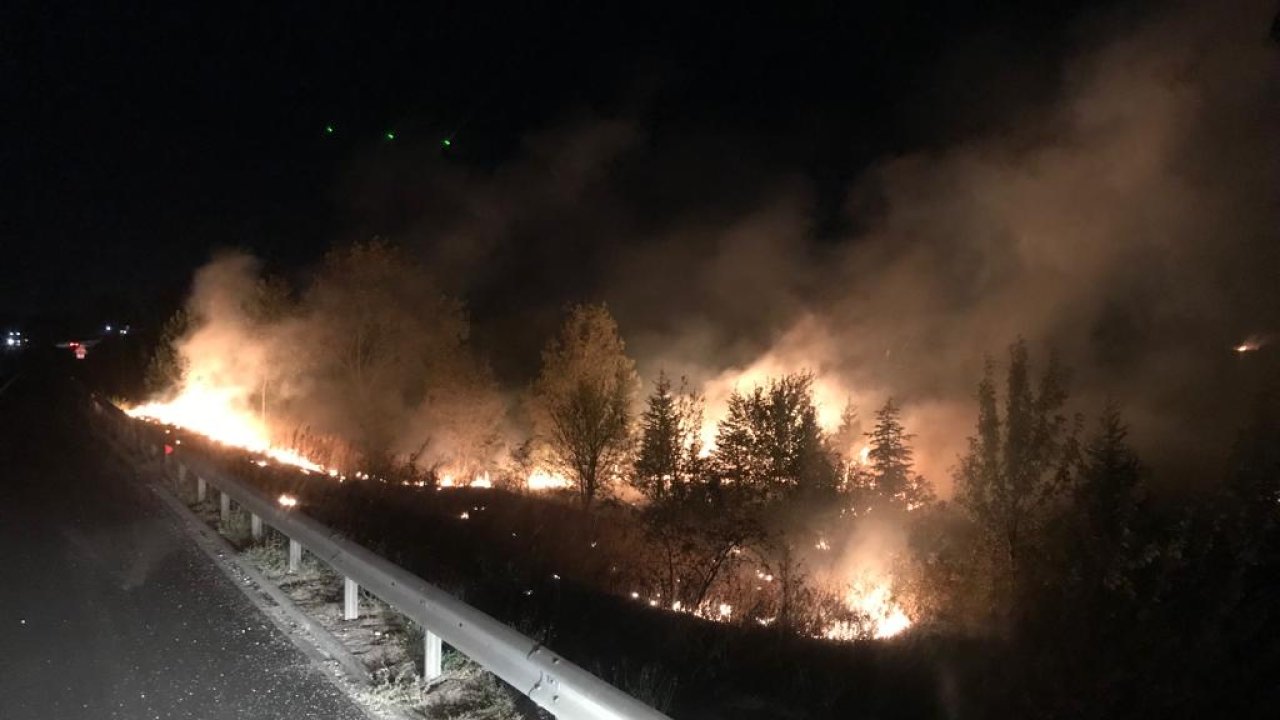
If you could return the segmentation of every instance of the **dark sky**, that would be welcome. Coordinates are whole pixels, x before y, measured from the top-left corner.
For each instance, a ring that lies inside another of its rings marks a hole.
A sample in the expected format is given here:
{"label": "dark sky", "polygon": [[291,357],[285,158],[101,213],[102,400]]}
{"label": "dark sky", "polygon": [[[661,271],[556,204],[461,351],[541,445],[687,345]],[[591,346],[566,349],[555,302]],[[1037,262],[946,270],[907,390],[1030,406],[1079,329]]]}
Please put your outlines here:
{"label": "dark sky", "polygon": [[628,115],[640,123],[657,151],[696,138],[735,138],[732,153],[748,155],[751,166],[798,172],[812,182],[821,203],[839,204],[848,183],[871,159],[903,149],[945,143],[1051,91],[1056,57],[1079,39],[1079,26],[1099,2],[788,2],[769,5],[726,4],[727,9],[649,3],[627,11],[608,3],[525,3],[511,7],[478,3],[334,4],[120,3],[8,1],[0,11],[0,105],[0,172],[2,177],[0,314],[149,315],[176,302],[194,270],[218,245],[248,247],[284,271],[313,261],[330,243],[370,231],[370,219],[351,222],[343,192],[353,161],[431,147],[449,162],[487,173],[512,158],[525,137],[575,112]]}

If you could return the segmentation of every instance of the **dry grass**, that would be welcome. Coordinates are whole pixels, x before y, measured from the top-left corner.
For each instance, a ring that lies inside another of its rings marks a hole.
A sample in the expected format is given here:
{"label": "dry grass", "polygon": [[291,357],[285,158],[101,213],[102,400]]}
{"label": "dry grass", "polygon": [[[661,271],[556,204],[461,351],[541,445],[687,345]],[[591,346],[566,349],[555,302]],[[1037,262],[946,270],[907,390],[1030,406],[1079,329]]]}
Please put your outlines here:
{"label": "dry grass", "polygon": [[287,573],[288,545],[285,537],[270,531],[262,541],[248,546],[241,553],[270,580],[279,584],[301,609],[325,625],[369,670],[374,682],[360,694],[360,701],[379,712],[393,711],[423,718],[450,718],[458,720],[518,720],[529,716],[517,709],[516,693],[476,664],[450,649],[446,651],[443,676],[430,683],[422,680],[423,630],[385,603],[362,590],[360,601],[361,617],[353,622],[340,619],[341,579],[320,561],[305,553],[298,573]]}

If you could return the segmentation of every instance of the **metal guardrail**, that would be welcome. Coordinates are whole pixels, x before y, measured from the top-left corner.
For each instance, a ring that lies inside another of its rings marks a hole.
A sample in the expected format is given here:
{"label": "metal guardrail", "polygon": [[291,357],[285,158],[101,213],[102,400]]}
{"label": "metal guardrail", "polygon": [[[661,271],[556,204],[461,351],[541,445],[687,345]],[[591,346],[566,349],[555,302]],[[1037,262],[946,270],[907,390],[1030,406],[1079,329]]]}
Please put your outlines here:
{"label": "metal guardrail", "polygon": [[[220,491],[224,518],[229,511],[229,500],[253,515],[254,535],[259,535],[264,522],[290,539],[290,567],[295,568],[303,547],[345,577],[344,617],[355,617],[358,588],[363,587],[426,630],[426,675],[439,674],[441,641],[447,643],[532,699],[536,704],[563,720],[618,719],[671,720],[666,716],[565,659],[535,641],[297,511],[285,508],[196,453],[184,449],[165,459],[182,476],[193,474],[202,492],[207,484]],[[156,428],[128,417],[110,404],[95,398],[94,406],[99,417],[109,420],[117,436],[145,455],[162,455],[163,440]]]}

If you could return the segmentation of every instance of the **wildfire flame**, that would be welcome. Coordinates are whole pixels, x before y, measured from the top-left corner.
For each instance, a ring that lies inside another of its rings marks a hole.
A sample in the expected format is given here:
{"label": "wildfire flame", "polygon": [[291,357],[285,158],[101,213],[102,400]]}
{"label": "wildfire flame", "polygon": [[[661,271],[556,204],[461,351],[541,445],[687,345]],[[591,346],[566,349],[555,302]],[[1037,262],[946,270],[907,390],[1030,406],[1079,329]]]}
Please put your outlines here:
{"label": "wildfire flame", "polygon": [[571,483],[566,477],[560,474],[541,469],[532,471],[526,480],[527,486],[530,490],[563,489],[570,487]]}
{"label": "wildfire flame", "polygon": [[198,433],[227,446],[236,447],[309,472],[336,474],[335,470],[323,466],[307,458],[294,450],[271,444],[269,432],[253,412],[238,408],[234,392],[209,386],[188,383],[172,400],[164,402],[152,402],[129,408],[123,408],[125,413],[132,417],[180,427]]}
{"label": "wildfire flame", "polygon": [[[308,472],[323,473],[335,478],[344,478],[338,470],[313,461],[295,450],[272,444],[269,430],[254,411],[243,406],[239,390],[188,381],[177,395],[166,401],[155,401],[136,406],[122,408],[130,417],[182,428],[201,435],[224,445],[241,449]],[[529,490],[561,489],[571,487],[571,481],[559,473],[538,469],[529,474],[526,483]],[[464,486],[475,488],[492,488],[493,482],[488,472],[481,472],[469,482],[460,482],[451,473],[441,476],[440,486],[446,488]],[[369,475],[358,471],[354,476],[358,479],[367,479]],[[265,466],[265,461],[257,460],[259,466]]]}
{"label": "wildfire flame", "polygon": [[[893,601],[891,588],[887,582],[876,582],[872,583],[856,583],[851,586],[844,599],[847,608],[865,617],[869,627],[871,636],[877,639],[885,639],[893,637],[901,633],[911,626],[912,622],[904,610]],[[857,638],[867,627],[858,623],[843,621],[832,624],[824,633],[827,638],[837,640],[849,640]]]}

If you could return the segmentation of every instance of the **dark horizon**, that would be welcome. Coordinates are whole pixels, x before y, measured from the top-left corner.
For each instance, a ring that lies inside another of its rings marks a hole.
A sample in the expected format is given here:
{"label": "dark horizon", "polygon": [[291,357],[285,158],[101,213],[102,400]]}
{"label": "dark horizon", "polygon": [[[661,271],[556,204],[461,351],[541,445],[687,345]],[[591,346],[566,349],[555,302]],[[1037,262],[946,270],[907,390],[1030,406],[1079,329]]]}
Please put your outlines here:
{"label": "dark horizon", "polygon": [[646,152],[662,159],[705,155],[697,162],[718,167],[715,184],[683,188],[657,201],[656,211],[675,212],[691,203],[738,209],[757,201],[779,174],[796,176],[814,189],[818,236],[836,232],[847,187],[875,159],[945,143],[1000,123],[1007,108],[1032,105],[1055,92],[1060,57],[1095,40],[1080,31],[1111,2],[997,2],[974,11],[959,4],[894,3],[871,9],[839,9],[819,3],[755,12],[578,9],[495,12],[488,7],[352,10],[337,5],[263,8],[247,13],[170,5],[162,8],[16,4],[4,11],[4,104],[13,109],[4,122],[6,284],[0,292],[0,312],[16,315],[146,314],[155,303],[176,306],[192,272],[218,247],[248,248],[286,274],[314,262],[330,244],[381,235],[416,243],[394,217],[360,212],[351,183],[371,164],[394,167],[400,157],[426,154],[453,170],[491,174],[520,155],[527,138],[592,117],[632,122],[645,136]]}

